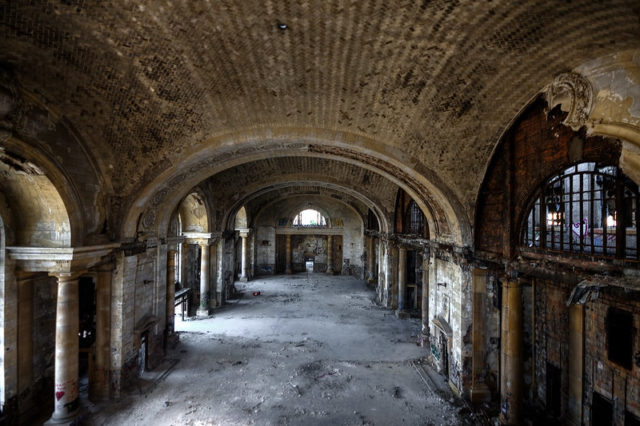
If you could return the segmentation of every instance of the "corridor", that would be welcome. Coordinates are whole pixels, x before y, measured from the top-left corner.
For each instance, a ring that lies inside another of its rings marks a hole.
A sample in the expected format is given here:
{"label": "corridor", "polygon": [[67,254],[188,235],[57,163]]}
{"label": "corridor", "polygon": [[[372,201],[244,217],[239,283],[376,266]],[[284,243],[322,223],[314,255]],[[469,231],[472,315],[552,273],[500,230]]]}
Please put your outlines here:
{"label": "corridor", "polygon": [[396,320],[391,311],[375,304],[373,292],[363,282],[352,277],[305,273],[296,275],[262,278],[246,283],[235,283],[241,295],[206,319],[181,322],[176,314],[176,329],[180,334],[180,344],[168,352],[167,360],[178,359],[174,367],[168,361],[156,371],[145,373],[144,378],[126,397],[102,407],[89,407],[95,414],[88,416],[88,423],[96,425],[246,425],[421,425],[462,424],[457,414],[462,408],[462,403],[452,397],[441,376],[417,361],[426,355],[426,349],[415,344],[420,325],[417,319]]}

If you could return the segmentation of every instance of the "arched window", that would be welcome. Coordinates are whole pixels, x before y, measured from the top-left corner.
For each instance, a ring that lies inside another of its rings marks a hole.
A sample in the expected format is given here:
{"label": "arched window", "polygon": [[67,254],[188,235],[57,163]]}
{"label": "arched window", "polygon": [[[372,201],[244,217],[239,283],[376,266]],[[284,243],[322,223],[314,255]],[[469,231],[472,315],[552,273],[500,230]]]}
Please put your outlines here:
{"label": "arched window", "polygon": [[574,165],[547,180],[539,190],[524,221],[522,229],[522,243],[525,247],[609,256],[639,260],[638,215],[640,208],[640,199],[637,185],[622,173],[617,167],[588,162]]}
{"label": "arched window", "polygon": [[425,224],[426,224],[424,215],[418,206],[412,199],[409,204],[405,213],[404,224],[404,228],[403,232],[406,234],[414,234],[422,236],[426,236]]}
{"label": "arched window", "polygon": [[326,227],[327,223],[326,219],[319,211],[311,209],[301,210],[294,218],[293,221],[293,226],[308,227]]}

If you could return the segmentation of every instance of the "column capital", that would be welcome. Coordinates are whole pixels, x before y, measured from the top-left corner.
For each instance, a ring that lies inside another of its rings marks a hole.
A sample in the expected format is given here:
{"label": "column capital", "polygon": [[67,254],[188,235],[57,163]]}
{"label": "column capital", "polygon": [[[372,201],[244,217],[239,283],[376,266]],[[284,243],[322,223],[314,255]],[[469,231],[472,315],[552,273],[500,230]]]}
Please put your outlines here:
{"label": "column capital", "polygon": [[58,282],[62,282],[77,281],[82,275],[87,273],[89,271],[84,270],[80,271],[63,271],[57,272],[59,271],[49,272],[49,276],[55,277],[58,281]]}

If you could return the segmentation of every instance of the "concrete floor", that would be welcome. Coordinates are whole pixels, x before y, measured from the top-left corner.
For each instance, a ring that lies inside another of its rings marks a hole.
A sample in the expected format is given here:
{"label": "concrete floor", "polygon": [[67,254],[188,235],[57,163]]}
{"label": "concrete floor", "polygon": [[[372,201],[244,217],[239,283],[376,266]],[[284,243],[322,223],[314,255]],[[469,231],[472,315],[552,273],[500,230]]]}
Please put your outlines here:
{"label": "concrete floor", "polygon": [[[411,362],[425,356],[426,350],[415,343],[420,327],[417,319],[398,320],[390,311],[374,304],[374,291],[367,289],[363,281],[341,276],[331,277],[321,274],[301,274],[292,276],[262,278],[246,283],[235,283],[244,296],[217,311],[208,319],[181,322],[177,317],[176,329],[180,331],[180,344],[168,353],[167,360],[180,360],[172,367],[169,361],[156,372],[149,372],[136,389],[119,401],[89,408],[88,424],[103,425],[398,425],[454,425],[463,423],[458,414],[461,403],[448,392],[441,377],[429,370],[416,369]],[[261,291],[261,296],[253,296],[252,291]]]}

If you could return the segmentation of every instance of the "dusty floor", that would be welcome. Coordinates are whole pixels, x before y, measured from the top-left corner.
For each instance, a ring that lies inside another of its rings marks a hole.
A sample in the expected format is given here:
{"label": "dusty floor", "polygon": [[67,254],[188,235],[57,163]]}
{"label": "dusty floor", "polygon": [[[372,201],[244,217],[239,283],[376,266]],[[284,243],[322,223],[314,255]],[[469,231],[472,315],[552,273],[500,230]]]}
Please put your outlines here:
{"label": "dusty floor", "polygon": [[[375,305],[373,291],[367,289],[364,282],[348,277],[329,277],[323,274],[302,274],[285,277],[261,278],[248,283],[235,283],[244,296],[217,311],[210,319],[177,322],[181,343],[166,356],[179,361],[171,368],[168,362],[135,390],[121,400],[101,407],[88,407],[93,412],[86,420],[86,424],[99,425],[424,425],[463,424],[458,414],[462,404],[448,393],[441,377],[416,360],[425,355],[425,350],[415,344],[420,322],[414,319],[398,320],[391,311]],[[252,291],[261,291],[261,296],[252,296]]]}

